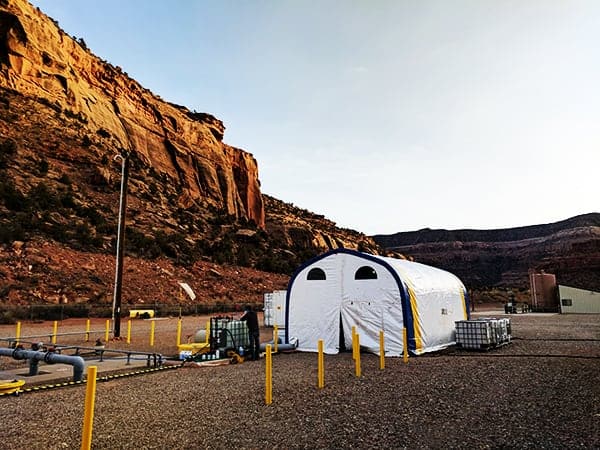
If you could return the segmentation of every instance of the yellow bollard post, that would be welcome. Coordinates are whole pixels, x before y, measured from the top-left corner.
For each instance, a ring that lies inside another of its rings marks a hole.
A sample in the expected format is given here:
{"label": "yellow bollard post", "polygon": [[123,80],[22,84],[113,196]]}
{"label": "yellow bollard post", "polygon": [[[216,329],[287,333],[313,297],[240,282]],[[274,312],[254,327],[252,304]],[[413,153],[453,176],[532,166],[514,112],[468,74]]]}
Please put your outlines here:
{"label": "yellow bollard post", "polygon": [[404,363],[408,363],[408,345],[407,334],[407,330],[404,326],[403,331],[403,348],[404,346],[403,353],[403,361]]}
{"label": "yellow bollard post", "polygon": [[385,367],[385,356],[384,335],[384,331],[380,330],[379,338],[380,344],[380,362],[379,360],[380,364],[379,367],[382,371]]}
{"label": "yellow bollard post", "polygon": [[84,419],[83,426],[82,435],[81,450],[87,450],[91,449],[93,423],[95,399],[97,366],[89,366],[87,373],[87,381],[85,401]]}
{"label": "yellow bollard post", "polygon": [[355,336],[356,344],[357,352],[356,350],[355,369],[355,373],[356,377],[361,377],[361,370],[360,349],[360,342],[359,335],[358,332]]}
{"label": "yellow bollard post", "polygon": [[272,403],[272,359],[271,346],[269,343],[266,347],[265,372],[265,403],[268,405]]}
{"label": "yellow bollard post", "polygon": [[324,386],[324,354],[323,356],[324,348],[324,343],[323,339],[319,339],[318,342],[318,388],[323,388]]}
{"label": "yellow bollard post", "polygon": [[182,319],[180,318],[178,319],[177,328],[177,337],[176,341],[178,348],[181,343],[181,339],[182,323]]}
{"label": "yellow bollard post", "polygon": [[276,325],[274,325],[273,332],[274,351],[274,353],[277,353],[278,349],[278,326]]}
{"label": "yellow bollard post", "polygon": [[85,342],[89,342],[90,330],[91,322],[90,324],[90,319],[87,319],[86,324],[86,335]]}
{"label": "yellow bollard post", "polygon": [[152,347],[154,346],[155,328],[155,321],[152,320],[151,324],[150,341],[150,346]]}
{"label": "yellow bollard post", "polygon": [[53,332],[51,341],[53,345],[57,343],[57,337],[58,321],[54,321],[53,324]]}
{"label": "yellow bollard post", "polygon": [[105,342],[107,343],[109,340],[110,325],[110,321],[108,318],[105,323]]}
{"label": "yellow bollard post", "polygon": [[205,342],[207,345],[210,344],[210,321],[207,321],[206,326],[206,342]]}
{"label": "yellow bollard post", "polygon": [[21,333],[21,323],[19,320],[16,325],[15,343],[17,346],[19,343],[19,341]]}
{"label": "yellow bollard post", "polygon": [[353,360],[356,360],[356,326],[352,326],[352,356]]}
{"label": "yellow bollard post", "polygon": [[131,319],[128,320],[127,333],[127,344],[130,344],[131,342]]}

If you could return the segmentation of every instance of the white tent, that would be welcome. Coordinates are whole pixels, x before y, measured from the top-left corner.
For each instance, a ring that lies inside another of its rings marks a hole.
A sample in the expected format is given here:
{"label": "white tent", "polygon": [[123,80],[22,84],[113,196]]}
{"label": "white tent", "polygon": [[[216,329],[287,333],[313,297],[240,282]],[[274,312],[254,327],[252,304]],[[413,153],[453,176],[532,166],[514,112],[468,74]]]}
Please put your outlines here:
{"label": "white tent", "polygon": [[344,349],[351,349],[352,343],[351,330],[354,325],[360,337],[360,345],[373,353],[379,353],[379,332],[383,329],[385,338],[385,355],[390,356],[401,356],[404,348],[403,327],[407,327],[408,349],[413,355],[439,350],[455,343],[455,321],[467,319],[469,314],[468,300],[465,287],[455,275],[439,269],[414,262],[362,253],[346,249],[336,249],[318,256],[301,266],[292,277],[288,285],[286,303],[286,342],[297,338],[299,351],[317,351],[318,339],[324,339],[324,353],[334,354]]}

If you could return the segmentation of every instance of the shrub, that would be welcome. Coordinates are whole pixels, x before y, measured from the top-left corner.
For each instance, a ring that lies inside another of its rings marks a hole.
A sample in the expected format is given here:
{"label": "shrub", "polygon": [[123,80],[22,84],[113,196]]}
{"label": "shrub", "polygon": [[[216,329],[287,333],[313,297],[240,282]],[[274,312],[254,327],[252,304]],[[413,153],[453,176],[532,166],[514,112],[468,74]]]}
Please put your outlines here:
{"label": "shrub", "polygon": [[70,208],[74,209],[76,206],[75,199],[74,201],[73,193],[70,191],[66,191],[68,192],[64,192],[60,198],[60,202],[62,206],[66,208]]}
{"label": "shrub", "polygon": [[3,201],[5,206],[10,210],[15,211],[23,211],[27,209],[27,199],[15,186],[12,180],[7,180],[0,183],[0,197]]}
{"label": "shrub", "polygon": [[59,201],[56,192],[49,188],[44,182],[41,182],[29,191],[29,198],[30,204],[38,209],[47,210],[52,208],[58,205]]}
{"label": "shrub", "polygon": [[109,132],[103,128],[101,128],[96,131],[96,132],[98,135],[104,138],[108,138],[111,136],[110,132]]}
{"label": "shrub", "polygon": [[87,147],[91,146],[92,145],[92,141],[89,137],[88,135],[84,135],[83,139],[82,140],[82,146]]}
{"label": "shrub", "polygon": [[68,175],[64,173],[64,174],[60,175],[62,176],[57,180],[61,183],[67,185],[71,185],[72,183],[72,181]]}
{"label": "shrub", "polygon": [[48,172],[49,168],[49,164],[47,160],[45,159],[41,159],[41,160],[37,162],[37,170],[39,175],[41,176],[45,176]]}
{"label": "shrub", "polygon": [[13,242],[17,240],[20,241],[25,241],[25,234],[22,228],[13,223],[0,223],[0,243],[4,244]]}
{"label": "shrub", "polygon": [[84,222],[85,223],[78,223],[75,227],[75,238],[82,243],[86,243],[90,241],[93,235],[91,230],[88,224]]}
{"label": "shrub", "polygon": [[7,139],[3,141],[5,142],[0,143],[0,169],[6,168],[8,164],[8,161],[12,159],[16,153],[17,149],[16,143],[11,139]]}

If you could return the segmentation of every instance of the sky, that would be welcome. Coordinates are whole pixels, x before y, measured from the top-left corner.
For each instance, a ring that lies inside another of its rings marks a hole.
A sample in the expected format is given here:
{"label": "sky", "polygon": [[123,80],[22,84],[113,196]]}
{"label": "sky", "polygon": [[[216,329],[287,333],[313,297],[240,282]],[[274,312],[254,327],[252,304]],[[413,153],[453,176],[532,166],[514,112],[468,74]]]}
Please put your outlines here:
{"label": "sky", "polygon": [[33,4],[55,19],[68,34],[83,38],[93,53],[117,66],[162,98],[217,117],[226,124],[225,142],[252,153],[258,161],[262,192],[325,216],[343,227],[371,234],[384,234],[428,228],[460,228],[491,229],[553,222],[600,209],[600,2],[593,0],[411,0],[169,0],[33,0]]}

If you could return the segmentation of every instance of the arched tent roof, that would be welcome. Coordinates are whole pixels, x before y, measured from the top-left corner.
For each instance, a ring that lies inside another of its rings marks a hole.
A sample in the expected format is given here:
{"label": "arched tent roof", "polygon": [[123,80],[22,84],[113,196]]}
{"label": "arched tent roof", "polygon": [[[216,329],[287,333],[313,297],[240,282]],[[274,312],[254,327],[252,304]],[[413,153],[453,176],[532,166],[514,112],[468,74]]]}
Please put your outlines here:
{"label": "arched tent roof", "polygon": [[316,351],[316,342],[320,334],[325,341],[326,353],[334,353],[351,343],[349,331],[353,325],[360,329],[361,343],[376,353],[379,329],[383,329],[386,335],[386,354],[400,355],[403,348],[402,328],[407,327],[408,349],[415,354],[438,350],[454,343],[454,321],[468,318],[468,301],[465,288],[461,281],[451,273],[423,264],[397,259],[367,254],[347,249],[336,249],[318,256],[306,262],[293,274],[288,285],[286,303],[286,341],[297,337],[300,350]]}

